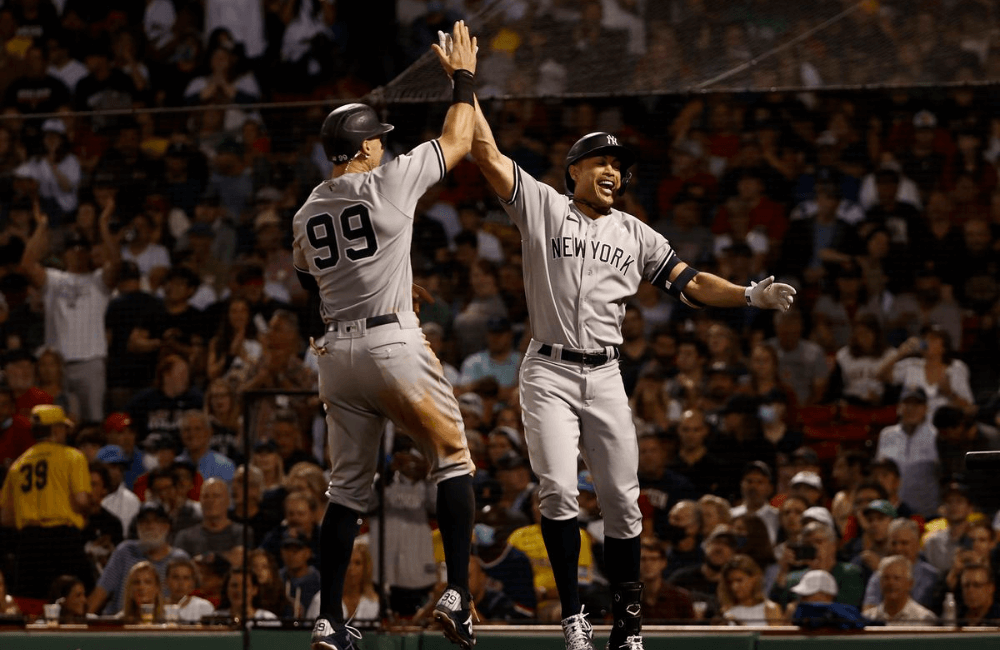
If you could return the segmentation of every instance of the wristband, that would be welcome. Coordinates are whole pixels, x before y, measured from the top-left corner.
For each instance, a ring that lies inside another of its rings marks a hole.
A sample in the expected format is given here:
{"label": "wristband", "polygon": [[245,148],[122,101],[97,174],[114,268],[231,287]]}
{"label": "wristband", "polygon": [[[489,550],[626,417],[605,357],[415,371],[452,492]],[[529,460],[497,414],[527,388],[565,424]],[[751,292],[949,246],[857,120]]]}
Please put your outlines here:
{"label": "wristband", "polygon": [[752,285],[745,288],[744,294],[746,303],[748,306],[752,306],[751,295],[751,291],[753,287]]}
{"label": "wristband", "polygon": [[452,104],[465,103],[474,106],[474,94],[475,90],[474,77],[473,73],[464,69],[459,69],[454,71],[452,78],[453,82],[453,95]]}

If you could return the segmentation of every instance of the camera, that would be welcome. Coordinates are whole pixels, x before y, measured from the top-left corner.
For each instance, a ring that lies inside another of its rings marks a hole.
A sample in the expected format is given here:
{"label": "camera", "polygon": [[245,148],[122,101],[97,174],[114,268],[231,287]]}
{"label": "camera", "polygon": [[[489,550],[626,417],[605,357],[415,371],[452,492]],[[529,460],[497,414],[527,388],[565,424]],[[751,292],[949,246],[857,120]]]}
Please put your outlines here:
{"label": "camera", "polygon": [[809,544],[800,544],[789,545],[793,552],[796,562],[807,562],[816,559],[816,548]]}

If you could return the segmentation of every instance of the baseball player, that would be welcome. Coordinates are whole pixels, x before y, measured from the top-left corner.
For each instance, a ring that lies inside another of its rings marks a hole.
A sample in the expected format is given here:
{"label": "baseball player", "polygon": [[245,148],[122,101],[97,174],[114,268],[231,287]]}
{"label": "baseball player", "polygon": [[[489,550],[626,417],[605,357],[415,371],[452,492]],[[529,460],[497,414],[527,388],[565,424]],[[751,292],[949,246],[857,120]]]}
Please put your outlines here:
{"label": "baseball player", "polygon": [[665,238],[633,216],[613,208],[614,196],[624,191],[635,156],[610,133],[596,132],[582,137],[569,149],[564,170],[568,196],[535,180],[500,152],[479,105],[472,154],[522,236],[524,277],[533,336],[521,367],[519,381],[526,438],[532,469],[539,478],[543,536],[555,575],[561,602],[565,640],[568,650],[592,650],[592,627],[581,608],[577,588],[577,563],[580,550],[577,493],[577,455],[566,451],[578,447],[591,472],[606,524],[605,565],[612,592],[614,624],[607,648],[641,650],[641,584],[639,574],[641,516],[637,500],[639,495],[637,438],[617,361],[625,304],[644,279],[691,306],[789,308],[796,290],[769,277],[748,287],[737,286],[713,274],[698,271],[679,259]]}
{"label": "baseball player", "polygon": [[476,43],[461,20],[454,25],[450,53],[432,45],[454,84],[453,102],[446,115],[442,135],[381,166],[384,136],[394,127],[380,123],[374,110],[362,104],[349,104],[332,111],[323,122],[321,137],[326,155],[334,165],[331,178],[317,186],[293,219],[293,254],[300,281],[307,290],[319,292],[326,334],[311,345],[318,356],[319,392],[325,408],[332,465],[328,492],[329,504],[321,528],[321,611],[312,635],[312,650],[355,650],[358,631],[345,623],[342,608],[343,584],[361,514],[368,510],[382,431],[389,420],[415,440],[416,446],[431,464],[431,476],[437,483],[437,515],[446,556],[448,586],[434,608],[434,616],[448,639],[466,649],[474,646],[473,607],[468,590],[468,570],[475,506],[472,482],[474,467],[468,448],[458,402],[421,330],[412,303],[412,269],[409,261],[415,204],[428,188],[437,183],[470,151],[474,120],[473,74],[476,66]]}

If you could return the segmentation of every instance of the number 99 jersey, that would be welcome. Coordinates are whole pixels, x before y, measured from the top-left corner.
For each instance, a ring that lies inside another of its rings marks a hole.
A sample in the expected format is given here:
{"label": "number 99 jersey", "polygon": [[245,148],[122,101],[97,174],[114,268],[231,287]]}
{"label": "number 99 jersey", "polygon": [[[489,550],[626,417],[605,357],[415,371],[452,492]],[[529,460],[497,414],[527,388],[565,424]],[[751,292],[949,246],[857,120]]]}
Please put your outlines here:
{"label": "number 99 jersey", "polygon": [[0,506],[4,509],[13,508],[16,529],[20,530],[28,526],[52,527],[57,526],[70,526],[83,529],[85,524],[83,516],[72,509],[71,502],[74,494],[91,492],[90,475],[86,458],[81,451],[65,445],[49,441],[39,441],[12,464],[4,482],[0,499]]}
{"label": "number 99 jersey", "polygon": [[410,262],[413,216],[418,200],[428,188],[444,178],[446,171],[444,159],[438,141],[430,140],[368,173],[348,173],[318,185],[293,219],[293,236],[294,264],[299,270],[309,272],[317,281],[321,299],[321,314],[325,322],[360,319],[385,314],[412,311],[412,270]]}

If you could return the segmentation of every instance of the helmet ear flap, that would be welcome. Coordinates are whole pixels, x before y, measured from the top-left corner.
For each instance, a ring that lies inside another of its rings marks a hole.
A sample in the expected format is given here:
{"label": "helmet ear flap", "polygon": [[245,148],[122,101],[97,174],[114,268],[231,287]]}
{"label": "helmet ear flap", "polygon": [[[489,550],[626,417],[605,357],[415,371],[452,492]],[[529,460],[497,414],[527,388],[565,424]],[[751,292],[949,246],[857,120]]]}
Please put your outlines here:
{"label": "helmet ear flap", "polygon": [[621,185],[617,193],[620,196],[624,195],[628,185],[631,180],[633,176],[632,172],[630,171],[623,176],[622,180]]}

